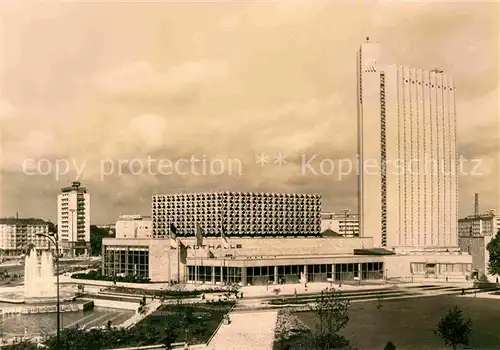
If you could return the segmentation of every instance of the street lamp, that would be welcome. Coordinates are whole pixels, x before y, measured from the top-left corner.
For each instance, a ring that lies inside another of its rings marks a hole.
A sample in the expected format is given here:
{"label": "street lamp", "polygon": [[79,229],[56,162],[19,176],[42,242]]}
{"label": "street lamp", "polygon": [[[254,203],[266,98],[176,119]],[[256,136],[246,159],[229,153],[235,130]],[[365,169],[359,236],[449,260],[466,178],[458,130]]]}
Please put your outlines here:
{"label": "street lamp", "polygon": [[40,233],[36,236],[44,237],[50,240],[54,244],[56,251],[56,290],[57,294],[56,295],[56,313],[57,317],[56,326],[57,330],[56,341],[56,348],[60,349],[59,348],[60,342],[60,295],[59,272],[59,250],[58,237],[57,233],[52,233],[46,234]]}

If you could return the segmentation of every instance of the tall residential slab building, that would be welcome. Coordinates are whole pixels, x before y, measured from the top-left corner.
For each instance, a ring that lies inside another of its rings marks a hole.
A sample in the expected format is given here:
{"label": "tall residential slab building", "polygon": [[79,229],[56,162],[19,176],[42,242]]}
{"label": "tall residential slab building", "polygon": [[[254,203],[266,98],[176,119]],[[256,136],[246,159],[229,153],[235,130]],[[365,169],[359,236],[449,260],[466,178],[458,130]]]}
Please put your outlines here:
{"label": "tall residential slab building", "polygon": [[453,78],[439,69],[426,70],[380,62],[380,47],[378,43],[367,42],[362,45],[357,55],[358,75],[358,152],[359,156],[358,197],[361,236],[373,236],[375,245],[404,248],[445,248],[458,246],[457,220],[458,216],[458,186],[456,134],[455,89]]}
{"label": "tall residential slab building", "polygon": [[58,207],[58,227],[59,249],[65,254],[71,256],[76,256],[90,253],[90,195],[85,187],[81,187],[80,182],[73,182],[71,186],[61,189],[62,193],[58,195],[57,205]]}

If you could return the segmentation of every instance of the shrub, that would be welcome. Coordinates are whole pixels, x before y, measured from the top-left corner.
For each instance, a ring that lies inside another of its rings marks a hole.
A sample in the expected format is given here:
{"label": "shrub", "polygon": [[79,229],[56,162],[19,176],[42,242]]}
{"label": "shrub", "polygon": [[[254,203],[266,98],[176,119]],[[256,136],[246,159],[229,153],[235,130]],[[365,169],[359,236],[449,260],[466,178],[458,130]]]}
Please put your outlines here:
{"label": "shrub", "polygon": [[112,281],[128,283],[152,283],[148,277],[141,275],[130,275],[122,277],[123,276],[111,276],[103,275],[100,269],[90,270],[88,273],[80,273],[72,274],[71,278],[78,279],[93,280],[108,281]]}
{"label": "shrub", "polygon": [[87,302],[83,305],[83,309],[84,313],[85,311],[89,311],[93,310],[95,305],[94,306],[94,301],[92,300],[92,301]]}

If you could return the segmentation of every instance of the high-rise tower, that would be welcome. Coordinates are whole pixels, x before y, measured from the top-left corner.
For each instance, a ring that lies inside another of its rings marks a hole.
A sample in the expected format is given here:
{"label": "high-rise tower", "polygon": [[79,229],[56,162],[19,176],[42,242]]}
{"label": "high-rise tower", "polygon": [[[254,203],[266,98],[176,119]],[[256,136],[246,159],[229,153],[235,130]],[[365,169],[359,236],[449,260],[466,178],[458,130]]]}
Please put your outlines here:
{"label": "high-rise tower", "polygon": [[89,253],[90,231],[90,195],[85,187],[81,187],[80,182],[73,182],[70,187],[63,188],[58,196],[58,234],[60,250],[71,256],[80,255]]}
{"label": "high-rise tower", "polygon": [[358,72],[358,150],[359,156],[358,197],[361,236],[372,236],[376,246],[429,248],[457,246],[458,186],[456,139],[455,89],[453,78],[439,69],[425,70],[396,65],[385,65],[379,62],[380,54],[379,44],[369,42],[362,44],[357,56]]}

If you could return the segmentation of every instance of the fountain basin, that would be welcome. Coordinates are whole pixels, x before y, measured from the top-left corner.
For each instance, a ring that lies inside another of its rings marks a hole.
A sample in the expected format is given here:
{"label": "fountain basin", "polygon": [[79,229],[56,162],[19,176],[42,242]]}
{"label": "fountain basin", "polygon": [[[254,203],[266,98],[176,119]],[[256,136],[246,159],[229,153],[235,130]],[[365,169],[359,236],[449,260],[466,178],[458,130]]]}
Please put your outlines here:
{"label": "fountain basin", "polygon": [[[57,313],[57,308],[56,304],[52,303],[46,303],[30,304],[19,304],[15,306],[8,306],[0,307],[0,310],[3,315],[26,314]],[[60,308],[60,312],[70,312],[85,311],[92,310],[94,306],[93,301],[84,300],[67,303],[61,303]]]}
{"label": "fountain basin", "polygon": [[[8,303],[13,304],[36,304],[51,303],[56,304],[57,298],[54,296],[48,296],[32,297],[26,298],[23,287],[9,287],[5,288],[0,288],[0,302]],[[77,295],[73,290],[69,290],[65,288],[60,288],[60,296],[59,298],[61,302],[69,302],[74,301]]]}

